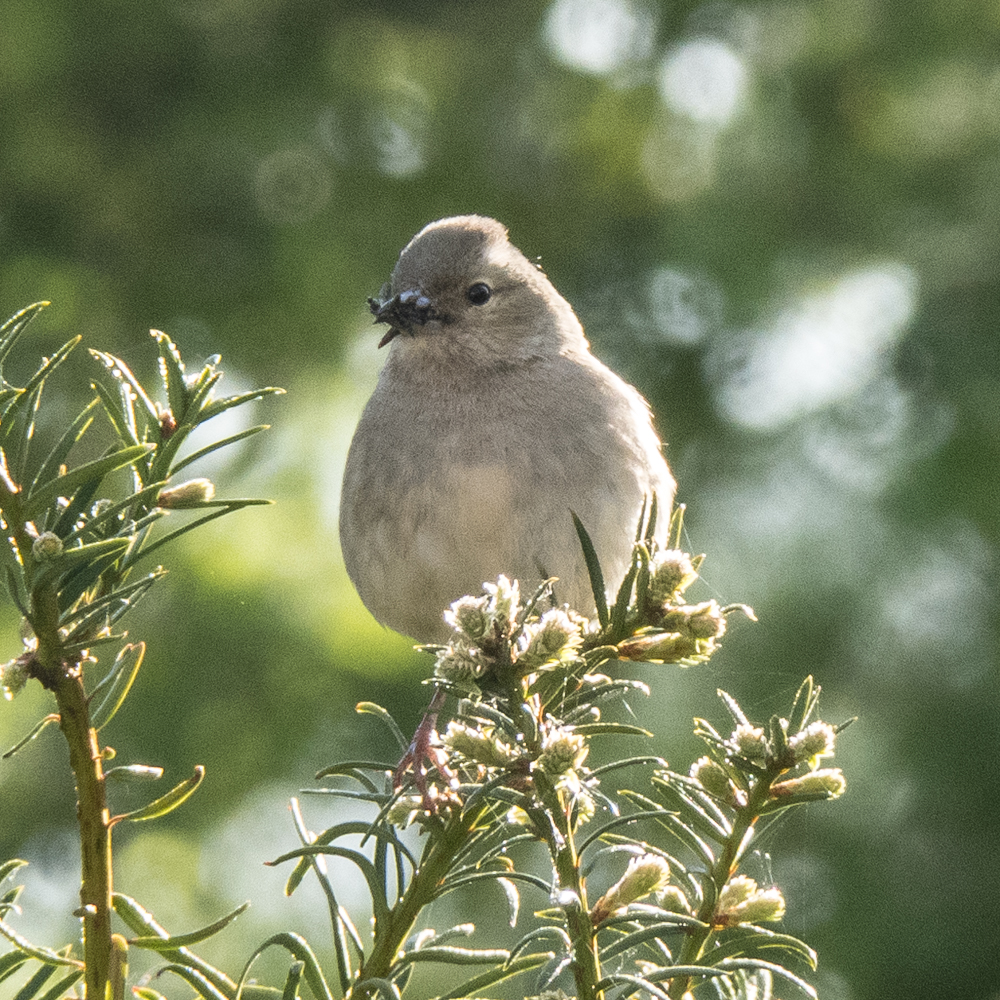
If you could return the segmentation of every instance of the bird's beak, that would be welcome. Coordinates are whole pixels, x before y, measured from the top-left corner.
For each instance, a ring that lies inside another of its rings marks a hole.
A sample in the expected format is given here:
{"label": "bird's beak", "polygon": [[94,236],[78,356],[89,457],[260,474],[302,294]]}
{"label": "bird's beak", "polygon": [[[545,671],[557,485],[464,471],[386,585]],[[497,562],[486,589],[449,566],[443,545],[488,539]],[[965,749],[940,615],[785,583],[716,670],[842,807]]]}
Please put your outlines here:
{"label": "bird's beak", "polygon": [[384,300],[371,298],[367,301],[376,323],[385,323],[390,325],[389,331],[383,336],[378,345],[380,349],[402,332],[412,333],[414,326],[421,326],[431,320],[440,318],[430,298],[418,289],[408,289]]}

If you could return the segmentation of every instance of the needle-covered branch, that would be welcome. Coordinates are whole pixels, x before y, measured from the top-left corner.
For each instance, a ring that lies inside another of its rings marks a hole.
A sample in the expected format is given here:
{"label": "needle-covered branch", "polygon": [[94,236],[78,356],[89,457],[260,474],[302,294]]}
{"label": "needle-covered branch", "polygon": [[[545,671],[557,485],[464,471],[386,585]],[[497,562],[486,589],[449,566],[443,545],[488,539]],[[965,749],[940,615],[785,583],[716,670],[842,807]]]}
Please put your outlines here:
{"label": "needle-covered branch", "polygon": [[[85,996],[97,1000],[123,993],[126,944],[112,933],[112,826],[121,819],[147,819],[170,810],[195,790],[204,771],[148,805],[121,817],[109,816],[103,762],[112,753],[99,745],[98,730],[110,722],[129,694],[143,659],[143,643],[126,644],[119,623],[164,573],[157,565],[136,579],[136,564],[166,543],[209,520],[264,501],[214,499],[215,487],[206,478],[173,484],[177,470],[262,428],[235,435],[181,459],[181,449],[192,432],[214,416],[280,390],[270,388],[228,397],[213,394],[222,376],[216,357],[189,376],[176,346],[162,333],[154,332],[160,360],[160,390],[147,392],[123,361],[99,350],[90,352],[99,364],[91,395],[65,429],[61,408],[48,409],[44,390],[81,339],[75,336],[42,363],[22,387],[3,377],[2,367],[28,325],[47,303],[36,303],[0,326],[0,512],[5,528],[0,557],[3,587],[25,618],[22,647],[0,670],[0,684],[9,699],[33,678],[53,693],[55,708],[4,756],[22,750],[49,721],[58,721],[67,742],[76,788],[82,866],[81,909]],[[179,512],[211,510],[157,535],[159,522]],[[109,646],[121,649],[111,669],[98,674],[98,654]],[[138,765],[115,769],[117,776],[158,776],[158,769]],[[73,387],[60,391],[72,399]],[[96,420],[102,408],[107,421]]]}

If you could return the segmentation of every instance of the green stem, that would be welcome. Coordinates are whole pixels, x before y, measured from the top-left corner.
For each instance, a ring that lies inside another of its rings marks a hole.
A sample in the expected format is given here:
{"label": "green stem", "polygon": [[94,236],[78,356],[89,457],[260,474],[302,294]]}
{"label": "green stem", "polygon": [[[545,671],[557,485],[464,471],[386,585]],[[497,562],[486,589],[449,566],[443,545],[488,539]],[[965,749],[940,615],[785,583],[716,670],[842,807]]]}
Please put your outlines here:
{"label": "green stem", "polygon": [[[67,741],[78,797],[77,813],[81,850],[81,904],[86,1000],[104,1000],[110,971],[112,946],[111,925],[111,839],[101,755],[95,731],[90,724],[89,710],[79,657],[68,659],[64,656],[59,628],[58,594],[53,585],[43,583],[32,588],[30,597],[32,622],[38,645],[32,661],[32,674],[55,695],[62,730]],[[23,517],[19,489],[10,479],[4,467],[0,480],[0,505],[29,580],[36,570],[32,550],[33,532]]]}
{"label": "green stem", "polygon": [[110,970],[111,950],[111,895],[112,891],[110,818],[106,800],[102,761],[95,730],[90,726],[88,706],[80,673],[78,669],[65,673],[55,692],[60,715],[60,725],[67,741],[78,795],[77,815],[80,833],[81,859],[81,892],[86,993],[88,1000],[103,1000]]}
{"label": "green stem", "polygon": [[[720,893],[735,871],[742,853],[748,842],[747,834],[756,822],[762,808],[769,798],[771,783],[779,776],[775,773],[757,781],[751,790],[746,804],[736,812],[731,833],[723,843],[721,852],[709,874],[715,888],[715,898]],[[706,898],[696,916],[707,926],[703,930],[693,931],[686,937],[676,961],[678,965],[695,965],[704,953],[715,930],[714,923],[716,900]],[[678,1000],[691,988],[691,977],[684,977],[672,980],[669,990],[669,996]]]}
{"label": "green stem", "polygon": [[58,707],[61,728],[67,741],[77,792],[77,808],[81,853],[81,904],[86,994],[87,1000],[104,1000],[111,962],[111,902],[112,884],[110,818],[107,806],[101,756],[96,732],[90,724],[89,709],[80,664],[59,659],[58,632],[51,624],[59,619],[56,595],[46,587],[34,592],[32,601],[39,642],[37,673],[42,683],[53,691]]}
{"label": "green stem", "polygon": [[[534,787],[552,827],[545,839],[551,855],[560,893],[567,893],[566,901],[561,904],[573,950],[573,969],[578,1000],[599,1000],[596,984],[600,981],[601,975],[596,936],[587,901],[585,881],[580,873],[580,860],[576,848],[570,816],[566,805],[556,788],[544,773],[535,771]],[[523,679],[516,679],[507,691],[507,713],[511,719],[520,719],[528,698]],[[542,751],[537,728],[533,737],[521,727],[525,750],[536,756]],[[535,715],[542,713],[537,704],[531,704]]]}
{"label": "green stem", "polygon": [[580,871],[580,861],[566,808],[554,786],[540,774],[535,776],[535,786],[548,816],[556,826],[549,844],[560,892],[569,894],[567,900],[561,904],[573,950],[573,970],[578,1000],[600,1000],[601,994],[595,989],[601,975],[596,936],[590,916],[585,883]]}
{"label": "green stem", "polygon": [[[402,897],[392,909],[387,917],[376,925],[374,950],[363,964],[357,978],[358,985],[369,979],[384,979],[389,976],[395,958],[414,925],[422,909],[433,901],[458,852],[489,806],[481,805],[455,812],[426,847],[420,863]],[[369,995],[363,992],[357,996]]]}

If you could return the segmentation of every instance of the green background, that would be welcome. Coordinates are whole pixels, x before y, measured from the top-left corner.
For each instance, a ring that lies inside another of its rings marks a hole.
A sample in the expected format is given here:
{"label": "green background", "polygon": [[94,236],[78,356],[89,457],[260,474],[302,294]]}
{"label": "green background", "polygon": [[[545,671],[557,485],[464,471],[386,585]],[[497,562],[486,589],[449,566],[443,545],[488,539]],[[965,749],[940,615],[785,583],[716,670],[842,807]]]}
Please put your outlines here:
{"label": "green background", "polygon": [[[125,358],[143,379],[156,371],[150,326],[170,332],[192,365],[218,351],[231,389],[272,383],[289,389],[251,415],[275,427],[229,460],[203,467],[224,495],[271,495],[278,506],[244,511],[192,537],[166,558],[171,573],[130,624],[151,647],[134,696],[107,736],[123,763],[162,764],[173,782],[205,763],[209,776],[197,799],[163,823],[118,831],[118,888],[141,898],[173,932],[194,929],[250,896],[255,907],[205,952],[234,969],[268,931],[296,927],[329,959],[324,907],[316,894],[282,898],[282,876],[259,865],[295,842],[284,803],[323,765],[364,754],[391,756],[382,732],[352,708],[370,698],[415,725],[431,663],[371,621],[346,581],[335,533],[339,480],[351,432],[380,364],[365,302],[388,276],[401,246],[428,220],[471,211],[498,217],[577,309],[596,352],[650,399],[687,507],[688,548],[708,554],[696,597],[752,604],[760,623],[733,622],[722,652],[705,668],[638,667],[655,697],[632,708],[657,734],[655,749],[682,771],[699,751],[689,732],[693,714],[726,724],[714,689],[726,688],[758,719],[785,710],[805,673],[823,684],[823,718],[861,717],[837,748],[850,785],[841,802],[804,809],[761,839],[789,903],[785,927],[818,947],[824,1000],[1000,997],[1000,888],[996,591],[1000,209],[1000,8],[995,0],[793,0],[651,4],[627,1],[334,3],[311,0],[148,0],[144,3],[5,0],[0,31],[0,313],[50,298],[20,352],[24,368],[73,334]],[[0,768],[0,854],[31,860],[21,930],[51,944],[72,936],[73,797],[62,746],[54,729]],[[8,746],[50,708],[41,690],[28,690],[0,713],[0,739]],[[18,652],[17,618],[2,608],[3,659]],[[304,803],[316,830],[336,815],[329,802]],[[84,387],[96,371],[81,351],[70,374]],[[148,790],[134,787],[115,800],[119,810],[144,802]],[[430,916],[440,928],[457,919],[445,906]]]}

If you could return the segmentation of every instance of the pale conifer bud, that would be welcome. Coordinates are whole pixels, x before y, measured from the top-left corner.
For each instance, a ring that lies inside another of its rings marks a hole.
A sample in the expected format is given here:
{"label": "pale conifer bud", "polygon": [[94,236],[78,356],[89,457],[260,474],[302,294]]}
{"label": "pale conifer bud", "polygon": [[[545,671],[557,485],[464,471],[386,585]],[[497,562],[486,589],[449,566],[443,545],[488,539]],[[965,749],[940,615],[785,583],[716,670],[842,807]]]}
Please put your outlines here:
{"label": "pale conifer bud", "polygon": [[809,762],[811,767],[816,768],[822,758],[833,757],[836,734],[834,727],[822,721],[817,721],[812,723],[803,730],[789,738],[788,745],[795,757],[796,763]]}
{"label": "pale conifer bud", "polygon": [[215,488],[211,481],[205,478],[196,478],[164,489],[159,494],[156,501],[157,506],[166,509],[180,509],[189,508],[212,499],[215,493]]}
{"label": "pale conifer bud", "polygon": [[783,918],[785,911],[785,902],[780,890],[775,887],[760,889],[756,881],[746,875],[737,875],[728,882],[719,895],[714,921],[718,926],[731,926],[742,923],[756,923],[762,921],[775,921]]}
{"label": "pale conifer bud", "polygon": [[623,876],[597,901],[591,912],[591,919],[596,926],[615,912],[648,895],[665,889],[669,882],[670,874],[669,866],[665,859],[655,854],[645,854],[631,859]]}
{"label": "pale conifer bud", "polygon": [[522,638],[523,650],[518,657],[518,663],[522,670],[536,669],[548,664],[558,662],[571,655],[583,641],[578,626],[564,610],[552,609],[544,613],[540,620],[525,627]]}
{"label": "pale conifer bud", "polygon": [[488,767],[506,768],[516,762],[519,758],[518,752],[498,738],[492,728],[484,727],[475,727],[456,721],[451,721],[441,739],[443,744],[470,760]]}
{"label": "pale conifer bud", "polygon": [[60,555],[63,550],[63,543],[59,536],[48,530],[39,534],[32,543],[32,556],[38,563],[51,561]]}
{"label": "pale conifer bud", "polygon": [[475,640],[481,639],[487,632],[491,619],[488,612],[489,598],[465,596],[452,603],[450,607],[444,614],[445,621],[454,629],[461,632],[470,639]]}
{"label": "pale conifer bud", "polygon": [[722,610],[716,601],[710,600],[696,605],[682,606],[669,609],[659,623],[662,628],[697,639],[706,640],[721,638],[726,629],[726,621]]}
{"label": "pale conifer bud", "polygon": [[718,762],[707,756],[702,756],[691,767],[689,773],[692,778],[696,780],[710,793],[721,799],[728,801],[732,799],[732,789],[729,777],[725,769]]}
{"label": "pale conifer bud", "polygon": [[768,745],[763,729],[747,724],[738,724],[730,740],[740,755],[750,760],[762,760],[766,757],[768,750]]}
{"label": "pale conifer bud", "polygon": [[519,583],[515,579],[512,583],[506,575],[500,575],[495,584],[489,583],[484,583],[484,588],[489,597],[488,610],[494,622],[506,633],[514,619],[520,610],[519,589]]}
{"label": "pale conifer bud", "polygon": [[649,569],[650,573],[649,598],[654,603],[663,604],[680,595],[696,580],[698,575],[688,554],[677,549],[667,549],[656,553],[651,559]]}
{"label": "pale conifer bud", "polygon": [[24,687],[30,675],[27,664],[17,657],[0,666],[0,687],[6,700],[12,700]]}
{"label": "pale conifer bud", "polygon": [[487,666],[478,649],[470,646],[464,640],[458,640],[442,649],[437,655],[434,671],[434,675],[444,680],[463,685],[472,683],[486,672]]}
{"label": "pale conifer bud", "polygon": [[589,748],[584,737],[564,728],[558,728],[545,735],[542,741],[542,752],[536,764],[547,774],[554,777],[575,769],[581,765],[586,758]]}
{"label": "pale conifer bud", "polygon": [[721,638],[726,632],[726,620],[721,608],[715,600],[710,600],[688,608],[689,614],[688,627],[691,634],[696,638],[704,640]]}
{"label": "pale conifer bud", "polygon": [[846,789],[846,780],[840,768],[826,768],[812,771],[804,775],[773,784],[769,787],[772,798],[781,799],[799,799],[803,801],[838,798]]}
{"label": "pale conifer bud", "polygon": [[692,908],[687,898],[678,886],[669,885],[656,893],[656,900],[662,908],[672,913],[691,914]]}

